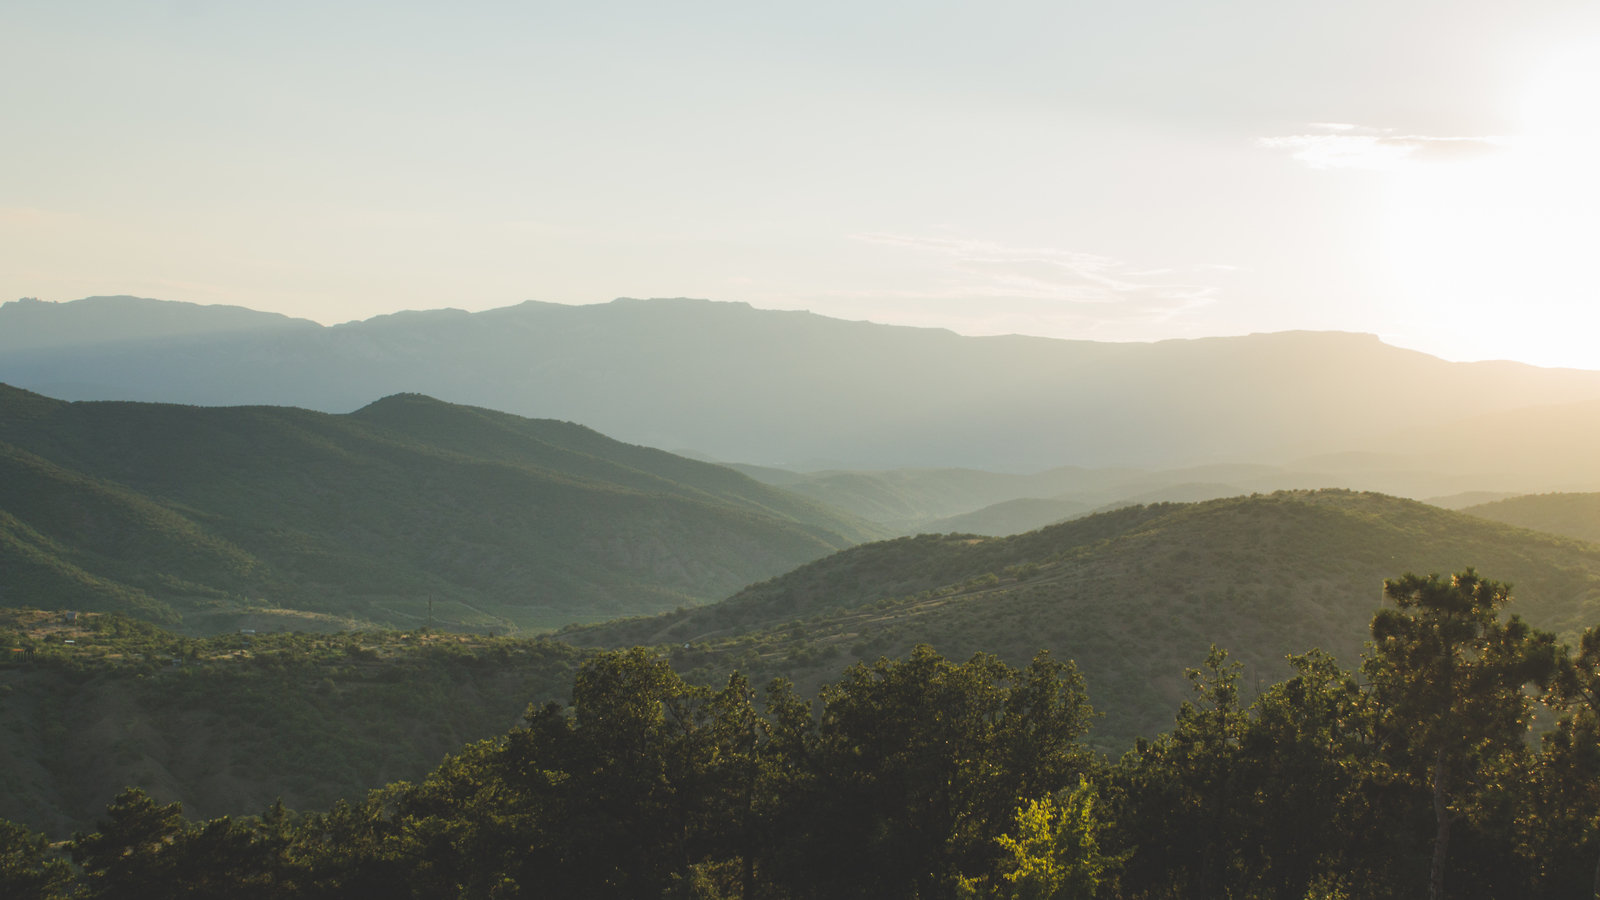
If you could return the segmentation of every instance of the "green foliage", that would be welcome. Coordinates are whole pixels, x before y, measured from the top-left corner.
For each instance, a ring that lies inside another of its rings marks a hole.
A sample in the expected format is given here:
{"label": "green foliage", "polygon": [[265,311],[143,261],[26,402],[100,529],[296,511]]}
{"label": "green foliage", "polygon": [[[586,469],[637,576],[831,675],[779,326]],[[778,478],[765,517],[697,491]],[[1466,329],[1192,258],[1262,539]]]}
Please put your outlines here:
{"label": "green foliage", "polygon": [[[1551,639],[1498,614],[1509,598],[1506,589],[1467,570],[1449,579],[1408,575],[1389,581],[1387,593],[1396,606],[1374,615],[1372,644],[1360,681],[1319,652],[1293,659],[1298,675],[1262,694],[1247,710],[1239,703],[1237,670],[1215,649],[1204,671],[1192,673],[1197,702],[1182,707],[1171,733],[1139,745],[1123,759],[1111,781],[1116,808],[1110,842],[1133,854],[1117,885],[1122,897],[1227,896],[1242,898],[1440,896],[1448,872],[1452,897],[1590,896],[1576,890],[1573,834],[1583,835],[1592,792],[1581,789],[1587,769],[1574,758],[1575,723],[1566,719],[1545,740],[1545,753],[1532,754],[1528,745],[1528,691],[1550,683],[1558,661]],[[1558,783],[1567,785],[1582,812],[1553,815]],[[1543,693],[1558,708],[1566,702],[1560,691]]]}
{"label": "green foliage", "polygon": [[140,896],[145,897],[162,896],[179,881],[189,861],[180,853],[171,851],[174,844],[187,835],[189,828],[180,804],[159,805],[139,789],[130,789],[118,795],[107,809],[108,818],[99,822],[93,835],[76,834],[73,843],[73,861],[83,867],[86,887],[85,894],[90,897]]}
{"label": "green foliage", "polygon": [[1092,814],[1095,790],[1086,778],[1080,778],[1079,785],[1070,791],[1030,802],[1016,814],[1016,837],[1002,835],[997,841],[1013,858],[1008,862],[1015,867],[1003,875],[1010,888],[999,893],[1006,900],[1093,900],[1106,869],[1115,867],[1121,860],[1105,858],[1100,852],[1095,833],[1096,823]]}
{"label": "green foliage", "polygon": [[841,681],[821,692],[822,713],[806,755],[812,787],[799,814],[804,821],[832,823],[808,838],[827,866],[791,861],[784,869],[813,895],[843,897],[930,897],[967,874],[987,873],[994,867],[996,841],[1021,797],[1045,796],[1076,782],[1092,761],[1078,743],[1093,716],[1076,670],[1041,653],[1026,669],[1016,670],[983,653],[958,666],[925,646],[916,648],[907,660],[852,666]]}
{"label": "green foliage", "polygon": [[[1216,646],[1189,676],[1192,699],[1181,705],[1170,730],[1111,762],[1081,744],[1093,715],[1076,669],[1042,654],[1020,671],[985,653],[956,664],[924,646],[901,659],[852,666],[812,704],[775,678],[760,705],[742,674],[716,689],[683,681],[665,654],[639,647],[597,654],[573,673],[570,707],[551,702],[528,709],[523,727],[465,747],[417,782],[398,782],[322,813],[291,814],[278,803],[258,817],[192,823],[139,790],[119,794],[95,832],[74,838],[80,896],[378,897],[811,898],[1233,898],[1237,900],[1419,897],[1427,888],[1434,849],[1451,874],[1452,898],[1590,898],[1600,835],[1600,727],[1591,698],[1600,670],[1600,628],[1569,656],[1501,612],[1505,588],[1467,571],[1450,578],[1406,576],[1388,583],[1394,607],[1375,617],[1365,681],[1317,650],[1290,660],[1294,676],[1245,700],[1244,668]],[[1528,685],[1562,716],[1535,751],[1502,727],[1526,710],[1514,685]],[[1455,761],[1449,796],[1456,815],[1448,848],[1436,843],[1437,746]],[[35,876],[51,865],[42,843],[14,829],[6,847],[21,847],[19,871]],[[1489,694],[1467,699],[1435,689],[1442,670]],[[160,631],[132,622],[124,640],[159,638]]]}
{"label": "green foliage", "polygon": [[[526,724],[497,739],[471,744],[416,784],[397,783],[321,814],[292,815],[277,805],[258,819],[186,822],[177,804],[160,805],[138,789],[120,793],[93,834],[78,834],[72,845],[82,896],[479,897],[581,896],[594,898],[820,896],[949,897],[963,877],[999,877],[1011,858],[998,839],[1020,803],[1077,785],[1093,761],[1077,743],[1091,715],[1071,667],[1042,658],[1022,672],[981,656],[955,665],[922,648],[909,660],[864,669],[824,698],[818,716],[780,680],[769,685],[762,710],[742,676],[718,690],[686,684],[656,655],[637,648],[599,655],[577,671],[570,709],[553,703],[529,710]],[[1089,811],[1086,801],[1068,799],[1078,826]],[[886,730],[871,727],[874,713],[895,717]],[[863,833],[871,846],[851,845]],[[861,816],[869,825],[836,817]]]}
{"label": "green foliage", "polygon": [[241,814],[260,809],[280,795],[296,806],[326,809],[338,798],[358,796],[393,779],[419,777],[464,743],[501,733],[529,704],[568,696],[573,671],[586,655],[560,642],[433,633],[258,634],[193,639],[120,615],[83,615],[67,626],[54,614],[0,611],[0,625],[9,625],[35,648],[30,662],[0,664],[0,700],[10,729],[0,733],[8,758],[40,762],[28,777],[6,782],[0,798],[4,815],[59,835],[91,824],[97,799],[85,784],[108,790],[132,782],[158,788],[203,815]]}
{"label": "green foliage", "polygon": [[46,838],[12,823],[0,819],[0,895],[12,900],[51,900],[65,896],[65,890],[73,876],[67,861],[53,857]]}
{"label": "green foliage", "polygon": [[1481,578],[1470,568],[1452,577],[1406,575],[1385,581],[1385,594],[1398,608],[1380,610],[1372,623],[1374,647],[1363,669],[1382,714],[1379,719],[1380,737],[1402,745],[1407,763],[1429,773],[1436,827],[1429,897],[1441,899],[1452,826],[1503,790],[1503,773],[1525,755],[1530,703],[1523,690],[1529,684],[1545,685],[1557,669],[1554,636],[1532,630],[1517,617],[1501,623],[1498,615],[1510,598],[1509,587]]}

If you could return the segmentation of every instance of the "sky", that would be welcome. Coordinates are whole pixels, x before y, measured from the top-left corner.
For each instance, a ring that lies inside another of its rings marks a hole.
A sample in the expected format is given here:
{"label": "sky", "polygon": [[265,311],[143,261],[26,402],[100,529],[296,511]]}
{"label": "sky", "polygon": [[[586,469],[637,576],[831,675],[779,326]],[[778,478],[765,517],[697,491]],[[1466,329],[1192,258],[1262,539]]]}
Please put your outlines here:
{"label": "sky", "polygon": [[589,304],[619,297],[690,296],[976,334],[1017,333],[1100,340],[1149,340],[1299,329],[1360,331],[1445,357],[1600,368],[1600,175],[1600,3],[1563,0],[1349,0],[1340,4],[1268,0],[1072,2],[660,2],[254,3],[189,0],[53,3],[0,0],[0,299],[125,294],[271,310],[331,324],[406,309],[500,307],[528,300]]}

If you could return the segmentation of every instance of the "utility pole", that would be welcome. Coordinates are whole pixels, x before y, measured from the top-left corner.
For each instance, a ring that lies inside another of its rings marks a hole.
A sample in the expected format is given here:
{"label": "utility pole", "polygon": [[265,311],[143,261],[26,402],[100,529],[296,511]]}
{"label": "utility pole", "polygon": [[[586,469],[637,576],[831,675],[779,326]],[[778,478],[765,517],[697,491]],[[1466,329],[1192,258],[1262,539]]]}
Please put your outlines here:
{"label": "utility pole", "polygon": [[434,625],[433,608],[433,598],[431,592],[430,592],[428,600],[428,627],[430,631],[432,630]]}

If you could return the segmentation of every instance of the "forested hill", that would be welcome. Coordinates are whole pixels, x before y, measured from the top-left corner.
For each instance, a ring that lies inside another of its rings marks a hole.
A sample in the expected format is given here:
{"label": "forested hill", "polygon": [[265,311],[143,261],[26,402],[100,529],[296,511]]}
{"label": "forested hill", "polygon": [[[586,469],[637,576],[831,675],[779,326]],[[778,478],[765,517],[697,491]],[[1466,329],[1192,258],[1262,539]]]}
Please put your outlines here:
{"label": "forested hill", "polygon": [[1202,661],[1210,644],[1222,645],[1247,665],[1246,687],[1278,681],[1288,673],[1284,656],[1319,647],[1354,665],[1380,600],[1383,580],[1405,571],[1450,573],[1470,566],[1515,585],[1513,612],[1568,637],[1600,619],[1600,545],[1523,529],[1384,495],[1329,490],[1125,508],[1006,538],[928,534],[854,547],[747,589],[714,606],[569,630],[563,637],[578,646],[672,645],[679,669],[709,680],[734,667],[756,677],[783,672],[807,687],[832,679],[850,661],[899,654],[924,641],[954,659],[982,650],[1023,662],[1041,648],[1080,664],[1098,708],[1107,713],[1092,737],[1110,750],[1162,729],[1188,690],[1175,673]]}
{"label": "forested hill", "polygon": [[528,419],[411,395],[393,395],[346,416],[279,407],[206,408],[123,402],[64,403],[0,384],[0,600],[4,605],[122,611],[200,632],[245,626],[331,629],[354,619],[409,627],[428,623],[430,596],[436,622],[457,627],[506,630],[657,611],[723,597],[746,585],[884,532],[867,522],[721,467],[619,442],[573,423]]}
{"label": "forested hill", "polygon": [[464,744],[501,733],[518,723],[529,704],[569,697],[572,672],[585,655],[557,641],[427,632],[223,635],[197,640],[119,615],[84,614],[70,621],[60,613],[0,609],[0,731],[0,816],[61,838],[90,827],[111,796],[126,785],[138,785],[167,800],[180,800],[194,816],[251,815],[280,798],[293,807],[323,809],[391,781],[418,778]]}

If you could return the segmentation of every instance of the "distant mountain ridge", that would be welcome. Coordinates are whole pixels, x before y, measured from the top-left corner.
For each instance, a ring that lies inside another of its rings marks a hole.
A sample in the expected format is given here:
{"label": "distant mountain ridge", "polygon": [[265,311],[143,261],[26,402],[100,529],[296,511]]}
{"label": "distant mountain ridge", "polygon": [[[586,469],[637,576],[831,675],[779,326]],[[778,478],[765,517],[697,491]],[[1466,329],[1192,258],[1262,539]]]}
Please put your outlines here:
{"label": "distant mountain ridge", "polygon": [[1535,530],[1564,535],[1600,544],[1600,493],[1551,493],[1510,498],[1465,507],[1462,511],[1479,517]]}
{"label": "distant mountain ridge", "polygon": [[321,328],[316,322],[234,306],[183,304],[129,296],[89,297],[64,304],[46,303],[30,297],[5,305],[5,327],[0,329],[0,353],[35,351],[145,341],[167,341],[245,333],[270,333]]}
{"label": "distant mountain ridge", "polygon": [[[979,337],[699,300],[623,300],[581,307],[535,302],[477,313],[449,310],[406,312],[330,327],[129,298],[94,298],[93,302],[0,304],[0,380],[78,397],[115,396],[209,405],[274,404],[346,413],[375,397],[408,391],[534,417],[578,421],[632,444],[695,448],[724,460],[834,459],[856,468],[961,466],[1001,471],[1039,471],[1059,466],[1179,466],[1268,456],[1295,447],[1301,455],[1348,450],[1409,424],[1421,427],[1539,405],[1600,401],[1600,372],[1543,369],[1510,362],[1454,363],[1385,345],[1371,335],[1300,332],[1124,344],[1014,336]],[[61,340],[91,307],[97,316],[116,316],[128,338],[69,345]],[[209,330],[196,323],[206,316],[241,327]]]}
{"label": "distant mountain ridge", "polygon": [[[1554,449],[1577,463],[1565,469],[1553,464],[1542,473],[1488,472],[1456,474],[1403,468],[1410,459],[1392,454],[1346,453],[1307,458],[1281,466],[1258,464],[1221,464],[1157,471],[1122,468],[1088,469],[1068,466],[1028,476],[963,469],[907,469],[877,472],[826,470],[806,473],[752,465],[728,464],[754,478],[852,512],[902,534],[959,532],[992,536],[1019,534],[1076,517],[1132,505],[1168,502],[1193,502],[1286,490],[1336,488],[1371,491],[1415,499],[1452,510],[1518,494],[1514,492],[1459,491],[1473,484],[1541,483],[1567,475],[1584,485],[1581,459],[1586,449],[1600,450],[1600,443],[1579,438],[1569,446]],[[1529,458],[1552,456],[1549,441],[1528,449]],[[1596,459],[1590,483],[1600,486],[1600,459]],[[1448,423],[1435,429],[1450,434],[1457,426]],[[1506,442],[1521,440],[1513,433]]]}
{"label": "distant mountain ridge", "polygon": [[209,408],[121,402],[65,403],[0,384],[0,599],[7,605],[123,611],[158,621],[210,622],[210,631],[271,615],[293,628],[355,627],[363,621],[414,627],[428,622],[502,631],[672,608],[717,599],[752,582],[886,532],[869,523],[719,466],[615,441],[582,426],[448,404],[419,395],[392,395],[345,416],[272,406]]}

